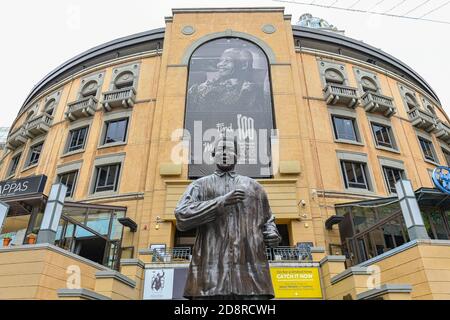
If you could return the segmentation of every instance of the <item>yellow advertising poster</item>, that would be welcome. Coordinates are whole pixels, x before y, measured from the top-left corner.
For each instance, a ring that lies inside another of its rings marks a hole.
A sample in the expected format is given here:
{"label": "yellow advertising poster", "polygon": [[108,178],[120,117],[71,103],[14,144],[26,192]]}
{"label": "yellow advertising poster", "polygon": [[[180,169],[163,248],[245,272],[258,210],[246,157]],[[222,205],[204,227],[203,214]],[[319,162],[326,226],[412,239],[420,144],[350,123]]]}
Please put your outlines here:
{"label": "yellow advertising poster", "polygon": [[284,299],[322,299],[322,292],[318,268],[311,267],[299,268],[288,267],[284,268],[278,267],[270,268],[271,276],[275,294],[275,298]]}

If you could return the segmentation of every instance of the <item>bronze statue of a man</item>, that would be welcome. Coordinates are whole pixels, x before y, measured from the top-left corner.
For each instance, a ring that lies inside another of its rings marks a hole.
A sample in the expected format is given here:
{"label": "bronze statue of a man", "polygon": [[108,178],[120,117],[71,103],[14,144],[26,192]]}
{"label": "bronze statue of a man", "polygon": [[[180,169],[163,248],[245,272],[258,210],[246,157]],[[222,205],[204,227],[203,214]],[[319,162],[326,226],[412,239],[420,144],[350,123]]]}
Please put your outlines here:
{"label": "bronze statue of a man", "polygon": [[233,171],[237,160],[237,146],[235,141],[224,139],[220,139],[216,146],[213,154],[217,169],[213,174],[201,178],[193,182],[187,189],[176,207],[175,214],[177,221],[177,227],[181,232],[197,227],[197,234],[184,293],[185,297],[191,299],[272,299],[274,295],[266,253],[266,245],[270,247],[277,246],[281,239],[275,224],[266,193],[262,186],[254,180],[248,177],[239,175]]}

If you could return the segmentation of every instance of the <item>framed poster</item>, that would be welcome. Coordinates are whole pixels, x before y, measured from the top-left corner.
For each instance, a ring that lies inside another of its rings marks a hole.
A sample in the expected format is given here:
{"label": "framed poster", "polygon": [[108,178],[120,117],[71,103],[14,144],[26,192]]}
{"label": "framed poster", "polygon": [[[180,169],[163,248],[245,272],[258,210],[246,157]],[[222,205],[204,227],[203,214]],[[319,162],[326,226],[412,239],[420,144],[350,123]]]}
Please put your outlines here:
{"label": "framed poster", "polygon": [[151,300],[172,299],[174,274],[174,269],[145,269],[144,287],[143,298],[145,300]]}

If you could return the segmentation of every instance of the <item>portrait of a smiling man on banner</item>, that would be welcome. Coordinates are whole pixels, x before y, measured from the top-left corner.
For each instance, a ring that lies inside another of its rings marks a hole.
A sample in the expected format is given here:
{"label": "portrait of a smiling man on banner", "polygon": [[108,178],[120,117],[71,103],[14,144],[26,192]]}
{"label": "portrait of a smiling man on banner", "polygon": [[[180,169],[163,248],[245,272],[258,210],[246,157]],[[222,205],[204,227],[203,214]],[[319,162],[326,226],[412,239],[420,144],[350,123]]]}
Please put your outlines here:
{"label": "portrait of a smiling man on banner", "polygon": [[[268,60],[263,50],[253,43],[239,38],[221,38],[205,43],[195,50],[190,59],[185,125],[191,136],[191,160],[189,168],[189,178],[197,178],[212,173],[214,169],[213,160],[210,156],[212,148],[212,141],[211,136],[220,131],[226,130],[239,132],[238,145],[240,155],[238,172],[248,176],[262,178],[271,176],[270,164],[270,139],[274,125],[272,106],[270,78]],[[201,131],[201,137],[197,135]]]}

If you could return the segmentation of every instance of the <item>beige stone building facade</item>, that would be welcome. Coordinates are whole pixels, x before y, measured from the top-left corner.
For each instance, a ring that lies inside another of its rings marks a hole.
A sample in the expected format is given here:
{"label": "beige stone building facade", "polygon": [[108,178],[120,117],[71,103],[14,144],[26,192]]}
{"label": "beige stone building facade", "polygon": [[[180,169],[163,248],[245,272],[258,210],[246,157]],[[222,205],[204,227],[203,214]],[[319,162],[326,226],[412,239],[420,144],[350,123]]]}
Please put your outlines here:
{"label": "beige stone building facade", "polygon": [[[379,49],[331,31],[292,25],[291,18],[282,8],[174,9],[172,17],[165,17],[165,27],[119,39],[92,49],[65,63],[37,84],[25,101],[11,127],[0,171],[0,200],[10,207],[0,233],[11,241],[0,247],[0,298],[75,299],[141,299],[153,296],[145,288],[153,269],[176,269],[187,264],[176,257],[177,252],[188,260],[195,233],[176,231],[174,208],[191,179],[188,160],[189,146],[179,130],[185,128],[190,75],[194,69],[192,56],[205,45],[221,39],[240,39],[246,48],[254,47],[266,57],[270,98],[275,134],[271,136],[271,173],[266,177],[256,177],[266,190],[283,239],[282,248],[269,254],[272,268],[301,268],[299,253],[306,253],[308,266],[319,271],[319,294],[309,298],[328,299],[446,299],[450,298],[450,206],[447,195],[433,184],[432,173],[436,167],[450,165],[450,120],[434,91],[412,68]],[[423,217],[424,238],[412,232],[400,205],[395,183],[402,179],[410,181]],[[68,186],[60,223],[47,244],[40,236],[46,210],[52,199],[51,188],[56,182]],[[81,265],[81,284],[78,289],[68,286],[66,269],[72,265]],[[22,187],[29,177],[45,177],[41,190],[28,194]],[[174,161],[174,150],[184,151],[182,161]],[[380,279],[377,287],[367,286],[374,278]],[[173,254],[167,260],[160,252]]]}

